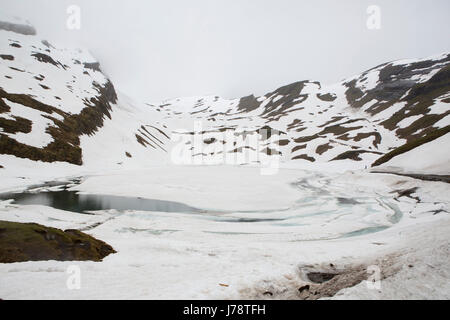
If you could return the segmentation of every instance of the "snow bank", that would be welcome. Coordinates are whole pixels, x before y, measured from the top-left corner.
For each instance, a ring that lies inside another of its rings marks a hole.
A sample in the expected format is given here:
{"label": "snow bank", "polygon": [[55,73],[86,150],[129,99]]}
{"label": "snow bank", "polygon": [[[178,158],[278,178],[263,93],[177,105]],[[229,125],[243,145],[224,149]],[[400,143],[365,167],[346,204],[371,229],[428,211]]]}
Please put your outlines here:
{"label": "snow bank", "polygon": [[449,152],[450,144],[450,133],[447,134],[428,143],[422,145],[408,152],[399,155],[393,158],[388,162],[377,167],[377,170],[384,171],[406,173],[428,174],[445,175],[450,175],[450,156]]}
{"label": "snow bank", "polygon": [[[392,253],[409,252],[414,265],[423,268],[432,260],[424,254],[415,254],[417,243],[427,249],[449,238],[450,220],[447,213],[434,214],[437,204],[445,211],[449,211],[449,185],[383,174],[356,173],[312,175],[288,169],[278,177],[264,180],[251,168],[236,168],[232,169],[187,167],[179,170],[156,168],[152,171],[138,171],[105,176],[94,176],[86,179],[79,189],[84,191],[128,195],[142,195],[158,198],[164,194],[176,199],[190,200],[192,204],[241,208],[258,207],[260,217],[288,216],[298,214],[298,210],[337,210],[327,194],[338,196],[352,194],[356,197],[395,197],[394,190],[417,187],[416,195],[422,199],[421,205],[406,197],[399,198],[397,204],[404,214],[401,220],[382,231],[363,235],[324,240],[308,240],[302,237],[309,225],[297,227],[302,231],[292,232],[292,226],[276,225],[280,222],[235,222],[223,221],[235,217],[239,217],[239,213],[218,214],[214,219],[210,216],[169,213],[126,211],[99,211],[92,215],[82,215],[39,206],[19,206],[3,201],[0,207],[1,219],[13,221],[31,221],[59,228],[78,228],[112,245],[118,253],[106,257],[103,262],[63,262],[49,261],[0,264],[0,297],[4,299],[26,299],[38,297],[44,299],[201,299],[253,298],[268,288],[279,288],[295,296],[303,280],[299,277],[299,267],[306,264],[315,265],[324,263],[355,264]],[[419,291],[423,283],[412,268],[407,277],[402,276],[402,293],[393,289],[399,282],[388,280],[382,282],[387,297],[423,297]],[[271,202],[283,206],[291,203],[295,196],[301,197],[305,190],[316,190],[326,196],[316,203],[313,198],[290,211],[266,212],[261,209]],[[433,277],[426,278],[428,287],[442,286],[434,294],[441,298],[448,298],[449,290],[444,285],[450,264],[446,263]],[[355,219],[352,212],[347,211],[347,226],[378,221],[389,208]],[[66,271],[72,264],[81,268],[81,289],[69,290],[66,285],[69,275]],[[327,228],[339,227],[339,222],[333,214],[316,216],[323,222],[330,221],[325,229],[320,222],[309,226],[319,236],[323,236]],[[298,178],[305,188],[295,190],[288,182]],[[370,295],[366,286],[360,286],[358,296]],[[226,200],[228,189],[241,197]],[[440,255],[438,261],[449,257]]]}

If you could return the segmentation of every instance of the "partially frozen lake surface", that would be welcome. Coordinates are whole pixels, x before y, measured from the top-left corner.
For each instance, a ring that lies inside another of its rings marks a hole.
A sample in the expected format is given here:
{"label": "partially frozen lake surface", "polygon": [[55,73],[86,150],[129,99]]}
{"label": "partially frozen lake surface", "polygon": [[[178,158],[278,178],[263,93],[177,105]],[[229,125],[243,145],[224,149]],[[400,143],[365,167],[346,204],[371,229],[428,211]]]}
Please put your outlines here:
{"label": "partially frozen lake surface", "polygon": [[[6,221],[33,222],[61,229],[79,229],[111,245],[117,252],[106,257],[102,262],[47,261],[0,264],[0,297],[4,299],[38,297],[45,299],[61,298],[73,299],[192,299],[255,298],[268,291],[295,295],[303,282],[299,270],[305,265],[342,265],[352,264],[391,252],[409,252],[407,248],[427,248],[424,244],[443,240],[448,232],[449,184],[422,181],[406,177],[365,173],[341,173],[283,169],[273,176],[263,176],[257,167],[177,167],[169,166],[127,171],[75,174],[81,179],[73,181],[73,177],[30,179],[27,185],[11,187],[9,193],[0,199],[0,216]],[[74,264],[80,267],[82,277],[81,290],[67,290],[67,268]],[[420,201],[404,196],[399,198],[397,190],[415,189]],[[372,294],[363,285],[357,295]],[[417,259],[437,257],[424,252]],[[442,288],[436,295],[440,296],[448,289]],[[408,264],[418,265],[412,257]],[[424,294],[422,289],[413,293]]]}
{"label": "partially frozen lake surface", "polygon": [[[228,235],[247,234],[272,235],[296,235],[294,241],[309,240],[321,240],[333,238],[355,236],[384,230],[401,220],[402,214],[392,199],[375,194],[346,195],[344,190],[335,190],[327,183],[317,187],[306,178],[290,183],[290,187],[296,190],[299,197],[288,206],[274,209],[240,210],[228,210],[209,208],[197,208],[180,202],[139,197],[86,193],[71,189],[79,186],[81,179],[64,183],[52,182],[20,192],[0,194],[0,200],[12,200],[15,205],[36,205],[83,214],[100,214],[104,211],[110,214],[134,216],[138,219],[147,219],[167,221],[167,226],[160,230],[186,231],[195,225],[195,229],[207,233]],[[121,232],[137,230],[122,226]],[[175,215],[161,215],[161,213],[175,213]],[[149,228],[148,232],[159,232]],[[146,231],[140,227],[139,231]]]}

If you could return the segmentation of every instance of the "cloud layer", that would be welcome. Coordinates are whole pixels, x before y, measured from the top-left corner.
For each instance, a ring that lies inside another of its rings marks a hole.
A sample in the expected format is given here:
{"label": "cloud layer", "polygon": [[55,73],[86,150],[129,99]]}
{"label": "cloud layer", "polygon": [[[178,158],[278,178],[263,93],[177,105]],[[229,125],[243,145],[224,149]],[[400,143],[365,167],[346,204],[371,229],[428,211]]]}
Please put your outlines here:
{"label": "cloud layer", "polygon": [[[300,80],[309,79],[332,83],[387,61],[398,59],[422,57],[450,50],[450,24],[447,18],[450,7],[449,0],[437,0],[430,2],[419,0],[376,1],[356,0],[335,1],[331,0],[308,1],[292,0],[232,0],[177,0],[161,1],[135,0],[131,1],[109,0],[83,1],[26,0],[14,1],[0,0],[1,11],[27,18],[43,37],[71,46],[86,46],[101,61],[103,68],[121,91],[136,98],[151,101],[182,96],[217,94],[229,98],[251,94],[263,94],[281,85]],[[369,30],[366,26],[368,5],[377,4],[381,10],[381,30]],[[81,8],[81,30],[67,30],[67,7],[74,4]]]}

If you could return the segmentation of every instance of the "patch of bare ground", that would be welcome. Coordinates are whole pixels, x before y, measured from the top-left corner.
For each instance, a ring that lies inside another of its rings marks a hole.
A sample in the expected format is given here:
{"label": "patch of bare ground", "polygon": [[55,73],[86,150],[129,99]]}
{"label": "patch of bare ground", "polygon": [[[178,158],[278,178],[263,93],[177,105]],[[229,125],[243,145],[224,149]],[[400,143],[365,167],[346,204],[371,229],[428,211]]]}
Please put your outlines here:
{"label": "patch of bare ground", "polygon": [[[105,117],[110,118],[111,103],[115,103],[117,99],[116,93],[112,83],[108,80],[104,86],[94,83],[94,87],[98,90],[98,95],[89,100],[85,99],[84,103],[86,107],[78,114],[70,114],[62,111],[55,107],[43,103],[34,99],[31,95],[9,93],[0,88],[0,113],[10,111],[9,106],[4,102],[8,100],[11,102],[20,104],[25,107],[34,109],[44,113],[42,116],[53,121],[54,124],[47,127],[46,132],[53,137],[54,141],[42,148],[33,147],[19,142],[5,133],[0,133],[0,154],[9,154],[17,157],[48,162],[63,161],[78,165],[82,165],[82,152],[79,137],[84,134],[92,135],[102,126]],[[0,126],[7,133],[7,129],[13,132],[22,132],[26,133],[31,131],[31,121],[19,117],[15,117],[15,121],[4,121],[0,122]],[[63,118],[63,121],[54,117],[53,113],[57,114]]]}
{"label": "patch of bare ground", "polygon": [[344,116],[333,116],[330,120],[323,124],[318,126],[320,128],[326,127],[327,126],[332,123],[339,121],[345,118]]}
{"label": "patch of bare ground", "polygon": [[382,154],[381,152],[370,151],[364,150],[355,150],[351,151],[347,151],[337,156],[330,161],[332,161],[350,159],[356,161],[361,161],[360,155],[365,153]]}
{"label": "patch of bare ground", "polygon": [[378,146],[381,142],[382,137],[381,137],[380,133],[376,132],[369,132],[365,133],[359,133],[355,136],[354,141],[358,142],[364,139],[368,138],[372,136],[374,137],[373,145],[374,147],[378,147]]}
{"label": "patch of bare ground", "polygon": [[297,160],[301,159],[306,160],[311,162],[315,162],[317,160],[313,157],[311,157],[306,154],[302,154],[300,155],[295,156],[291,159],[293,160]]}
{"label": "patch of bare ground", "polygon": [[213,138],[208,138],[210,139],[205,139],[203,142],[206,144],[211,144],[217,141],[217,139]]}
{"label": "patch of bare ground", "polygon": [[297,126],[302,126],[304,123],[304,121],[298,119],[294,119],[291,123],[287,125],[287,130],[289,131],[293,129],[299,127]]}
{"label": "patch of bare ground", "polygon": [[54,59],[47,55],[39,52],[35,52],[30,55],[40,62],[47,63],[51,64],[57,67],[58,67],[62,64],[58,62],[54,60]]}
{"label": "patch of bare ground", "polygon": [[331,149],[333,149],[333,147],[328,143],[320,145],[316,148],[316,153],[320,155],[321,155],[327,151]]}
{"label": "patch of bare ground", "polygon": [[[273,121],[277,121],[282,117],[295,110],[299,110],[303,109],[303,107],[292,109],[291,108],[303,102],[308,98],[308,94],[301,94],[302,91],[305,85],[308,81],[300,81],[279,88],[274,91],[265,95],[268,97],[272,97],[272,99],[265,105],[263,113],[260,115],[264,118],[269,119]],[[279,97],[279,99],[273,99],[273,97]]]}
{"label": "patch of bare ground", "polygon": [[329,93],[325,94],[319,94],[315,95],[318,96],[316,97],[323,101],[330,102],[331,102],[337,99],[336,95]]}
{"label": "patch of bare ground", "polygon": [[260,151],[260,152],[264,154],[271,155],[282,155],[282,153],[280,151],[267,147]]}
{"label": "patch of bare ground", "polygon": [[151,133],[150,133],[144,125],[143,124],[135,135],[138,143],[139,143],[145,147],[148,145],[155,149],[157,147],[166,152],[168,152],[161,146],[164,145],[164,142],[157,138]]}
{"label": "patch of bare ground", "polygon": [[0,21],[0,30],[10,31],[21,34],[26,35],[36,35],[36,30],[31,26],[23,24],[13,23],[8,22],[4,21]]}
{"label": "patch of bare ground", "polygon": [[0,58],[2,58],[4,60],[8,60],[12,61],[14,60],[14,56],[10,55],[0,54]]}
{"label": "patch of bare ground", "polygon": [[96,261],[100,261],[108,255],[116,252],[110,245],[78,230],[62,230],[33,223],[21,223],[5,221],[0,221],[0,263],[8,263],[30,261],[43,261],[47,260],[68,261],[82,261],[87,260]]}
{"label": "patch of bare ground", "polygon": [[[336,263],[330,263],[311,265],[299,265],[296,274],[286,275],[279,278],[264,280],[251,287],[247,287],[238,291],[241,299],[288,300],[315,300],[323,298],[330,298],[336,295],[340,290],[352,287],[364,281],[369,281],[374,278],[370,267],[374,266],[378,267],[380,271],[379,278],[381,281],[396,274],[403,266],[398,259],[398,255],[391,254],[384,257],[363,263],[357,264],[346,264],[340,265]],[[377,290],[372,289],[368,287],[368,290]]]}
{"label": "patch of bare ground", "polygon": [[[423,61],[404,65],[385,64],[380,66],[379,82],[375,88],[364,92],[358,87],[355,79],[345,84],[348,89],[345,94],[349,103],[352,107],[357,109],[362,107],[371,101],[375,100],[377,101],[364,111],[372,115],[375,115],[389,108],[395,104],[401,102],[405,103],[404,107],[396,111],[388,118],[380,123],[387,129],[395,132],[398,137],[405,139],[409,142],[422,137],[437,129],[435,125],[438,121],[449,115],[450,111],[439,114],[432,113],[430,108],[438,98],[443,96],[448,93],[450,84],[450,55],[447,55],[440,60]],[[414,76],[427,73],[432,71],[438,71],[430,79],[425,82],[416,82],[410,79]],[[406,118],[421,115],[421,117],[405,128],[401,128],[397,125]]]}
{"label": "patch of bare ground", "polygon": [[425,174],[404,173],[391,172],[387,171],[379,171],[375,170],[370,172],[374,173],[389,174],[408,177],[421,180],[428,181],[438,181],[443,182],[450,183],[450,175],[445,175]]}
{"label": "patch of bare ground", "polygon": [[395,149],[384,155],[375,161],[372,165],[372,167],[378,166],[382,164],[387,162],[396,156],[405,153],[414,149],[422,145],[432,141],[446,134],[450,133],[450,125],[445,127],[435,130],[421,138],[411,141]]}
{"label": "patch of bare ground", "polygon": [[293,153],[299,150],[306,149],[307,145],[305,144],[301,145],[300,145],[293,147],[295,148],[292,148],[291,152]]}

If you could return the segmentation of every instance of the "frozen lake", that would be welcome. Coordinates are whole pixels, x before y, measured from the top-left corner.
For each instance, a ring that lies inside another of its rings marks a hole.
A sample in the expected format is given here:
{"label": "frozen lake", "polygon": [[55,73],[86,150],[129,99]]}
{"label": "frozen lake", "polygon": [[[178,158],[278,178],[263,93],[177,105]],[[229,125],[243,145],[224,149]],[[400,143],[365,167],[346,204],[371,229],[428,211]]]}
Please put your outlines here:
{"label": "frozen lake", "polygon": [[[61,298],[68,299],[192,299],[255,298],[267,291],[295,295],[303,281],[298,270],[305,265],[351,264],[388,252],[405,252],[405,247],[419,248],[434,235],[447,235],[446,213],[434,214],[440,210],[448,211],[448,184],[424,182],[405,177],[364,173],[337,173],[282,169],[274,176],[262,176],[258,168],[244,167],[156,167],[145,170],[93,173],[73,182],[71,178],[36,180],[32,188],[22,188],[0,200],[0,214],[8,221],[33,222],[61,229],[79,229],[111,245],[118,252],[108,256],[101,262],[48,261],[0,264],[0,298],[26,298],[38,296],[43,299]],[[67,267],[75,264],[81,268],[81,290],[67,290]],[[398,196],[396,191],[418,187],[421,203],[411,198]],[[41,184],[55,179],[57,183]],[[423,257],[434,257],[424,252]]]}
{"label": "frozen lake", "polygon": [[[215,209],[212,203],[209,207],[197,208],[180,202],[139,197],[98,194],[74,190],[80,187],[80,181],[87,179],[79,179],[65,183],[51,182],[43,186],[31,188],[23,192],[0,194],[0,200],[14,199],[14,204],[25,205],[38,205],[83,214],[125,215],[137,221],[152,220],[160,229],[137,228],[142,232],[157,233],[164,229],[172,232],[191,231],[227,235],[255,235],[288,239],[293,241],[310,240],[320,240],[353,236],[380,231],[390,227],[401,219],[402,213],[391,198],[367,191],[356,194],[352,190],[337,187],[332,181],[325,179],[322,184],[317,185],[317,180],[324,179],[319,175],[313,174],[305,178],[296,179],[288,185],[298,197],[288,205],[269,209],[260,208],[240,210]],[[136,232],[136,228],[128,229],[124,224],[119,232]]]}
{"label": "frozen lake", "polygon": [[80,194],[76,191],[70,191],[70,190],[32,192],[10,193],[0,194],[0,200],[4,200],[13,199],[15,204],[26,205],[41,205],[50,207],[61,210],[79,213],[86,214],[90,211],[108,210],[112,209],[119,210],[156,211],[161,212],[185,212],[189,213],[200,212],[200,210],[177,202],[149,199],[115,196],[106,195]]}

